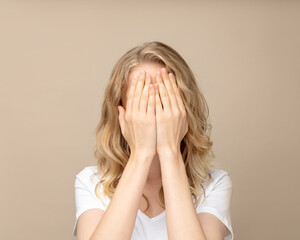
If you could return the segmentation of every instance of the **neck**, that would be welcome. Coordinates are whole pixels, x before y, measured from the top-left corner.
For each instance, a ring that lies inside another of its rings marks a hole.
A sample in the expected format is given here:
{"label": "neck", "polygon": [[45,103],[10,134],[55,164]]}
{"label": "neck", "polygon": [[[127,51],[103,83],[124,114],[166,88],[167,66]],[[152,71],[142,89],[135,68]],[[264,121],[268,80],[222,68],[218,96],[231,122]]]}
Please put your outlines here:
{"label": "neck", "polygon": [[158,154],[156,153],[153,159],[150,167],[149,172],[147,179],[147,184],[153,184],[161,182],[161,173],[160,162]]}

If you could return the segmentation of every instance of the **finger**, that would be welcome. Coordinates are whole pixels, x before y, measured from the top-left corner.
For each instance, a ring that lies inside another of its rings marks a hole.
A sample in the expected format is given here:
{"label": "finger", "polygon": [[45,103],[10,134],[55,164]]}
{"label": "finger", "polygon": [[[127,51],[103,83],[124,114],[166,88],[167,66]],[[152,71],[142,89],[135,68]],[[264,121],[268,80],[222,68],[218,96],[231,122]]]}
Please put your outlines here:
{"label": "finger", "polygon": [[171,105],[171,109],[176,110],[176,109],[179,110],[176,97],[173,88],[172,84],[169,78],[169,76],[167,72],[166,68],[162,68],[162,73],[164,85],[168,94]]}
{"label": "finger", "polygon": [[153,115],[155,114],[154,109],[154,96],[155,92],[152,84],[150,84],[149,89],[150,89],[149,94],[149,98],[147,108],[147,115]]}
{"label": "finger", "polygon": [[156,107],[155,106],[156,112],[156,116],[159,116],[157,117],[161,116],[163,110],[162,108],[162,104],[160,99],[158,87],[157,83],[155,83],[155,94],[156,92],[155,97],[156,97],[155,101]]}
{"label": "finger", "polygon": [[171,106],[168,94],[164,85],[163,80],[162,82],[162,77],[160,71],[159,73],[158,71],[157,76],[158,89],[162,104],[164,112],[165,111],[169,111],[171,110]]}
{"label": "finger", "polygon": [[137,81],[138,79],[137,75],[135,75],[130,83],[130,85],[127,93],[126,106],[126,112],[131,113],[132,109],[132,104],[135,90]]}
{"label": "finger", "polygon": [[149,74],[147,72],[146,77],[145,86],[144,86],[140,102],[140,111],[144,113],[148,112],[146,110],[148,102],[149,90],[149,86],[151,82],[151,79]]}
{"label": "finger", "polygon": [[125,112],[126,112],[122,106],[118,106],[119,115],[118,118],[119,116],[119,121],[121,129],[122,134],[124,130]]}
{"label": "finger", "polygon": [[169,78],[172,84],[174,92],[175,92],[175,94],[177,101],[178,106],[181,111],[185,111],[185,107],[178,88],[175,77],[173,73],[169,73]]}
{"label": "finger", "polygon": [[133,103],[132,107],[133,111],[139,111],[139,107],[140,103],[141,93],[144,86],[145,73],[142,69],[139,74],[137,84],[135,90],[134,96],[133,99]]}

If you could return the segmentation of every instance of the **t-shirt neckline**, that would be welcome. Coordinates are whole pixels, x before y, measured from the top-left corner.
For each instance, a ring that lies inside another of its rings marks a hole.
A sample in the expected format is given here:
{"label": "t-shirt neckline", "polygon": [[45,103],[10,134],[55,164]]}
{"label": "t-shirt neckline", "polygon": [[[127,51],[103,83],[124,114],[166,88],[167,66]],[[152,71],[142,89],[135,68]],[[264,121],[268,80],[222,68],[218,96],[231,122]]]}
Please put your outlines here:
{"label": "t-shirt neckline", "polygon": [[139,209],[138,208],[138,212],[139,216],[140,216],[147,220],[147,221],[154,222],[159,220],[165,216],[165,210],[158,215],[154,217],[151,218],[149,217]]}

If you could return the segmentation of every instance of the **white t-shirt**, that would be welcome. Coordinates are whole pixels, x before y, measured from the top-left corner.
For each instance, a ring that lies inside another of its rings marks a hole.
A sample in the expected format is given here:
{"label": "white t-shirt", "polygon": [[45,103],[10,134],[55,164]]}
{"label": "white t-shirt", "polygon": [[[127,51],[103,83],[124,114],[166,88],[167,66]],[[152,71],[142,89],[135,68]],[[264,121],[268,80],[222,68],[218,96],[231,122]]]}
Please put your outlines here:
{"label": "white t-shirt", "polygon": [[[203,203],[203,195],[201,196],[200,201],[196,207],[196,213],[205,212],[213,214],[223,222],[227,228],[226,234],[224,240],[233,240],[234,235],[231,221],[230,208],[230,204],[232,192],[232,182],[230,177],[227,172],[221,169],[212,169],[210,172],[212,176],[212,180],[203,185],[206,191],[207,198]],[[98,175],[92,175],[94,172],[98,173],[97,166],[89,166],[84,168],[76,175],[75,184],[76,218],[73,231],[74,238],[77,239],[77,222],[80,215],[89,209],[98,208],[105,211],[110,201],[109,197],[105,196],[103,199],[106,205],[103,205],[101,201],[96,197],[94,189],[99,179]],[[138,209],[136,220],[131,240],[167,240],[166,212],[164,211],[160,214],[152,218],[150,218]],[[102,185],[100,185],[100,192],[102,195]]]}

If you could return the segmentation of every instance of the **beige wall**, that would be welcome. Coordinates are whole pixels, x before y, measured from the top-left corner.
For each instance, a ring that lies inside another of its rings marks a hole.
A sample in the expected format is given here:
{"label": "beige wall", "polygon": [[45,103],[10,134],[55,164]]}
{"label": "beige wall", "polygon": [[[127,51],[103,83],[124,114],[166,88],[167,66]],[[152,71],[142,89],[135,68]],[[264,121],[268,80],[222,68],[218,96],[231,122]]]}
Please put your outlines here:
{"label": "beige wall", "polygon": [[299,183],[299,158],[300,86],[299,79],[300,53],[299,42],[300,3],[295,1],[268,2],[232,1],[195,1],[176,3],[159,1],[116,3],[105,1],[0,1],[0,24],[1,28],[0,47],[0,106],[1,116],[0,133],[1,155],[0,181],[1,197],[0,239],[41,239],[45,240],[62,239],[71,239],[75,217],[74,184],[75,176],[83,167],[96,164],[93,154],[94,130],[99,119],[103,93],[113,66],[119,57],[131,48],[145,41],[158,40],[170,45],[182,55],[195,73],[209,105],[216,165],[228,171],[233,180],[232,215],[233,226],[236,238],[240,240],[293,239],[300,236],[299,223]]}

